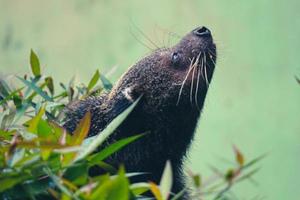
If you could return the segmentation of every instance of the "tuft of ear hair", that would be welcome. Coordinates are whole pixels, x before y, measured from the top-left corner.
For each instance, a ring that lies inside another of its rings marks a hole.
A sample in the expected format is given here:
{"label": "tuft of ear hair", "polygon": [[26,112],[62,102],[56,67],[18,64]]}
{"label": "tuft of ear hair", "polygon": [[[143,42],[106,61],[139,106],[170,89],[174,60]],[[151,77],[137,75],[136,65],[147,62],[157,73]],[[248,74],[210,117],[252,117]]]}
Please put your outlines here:
{"label": "tuft of ear hair", "polygon": [[127,100],[131,101],[129,102],[134,102],[133,87],[129,87],[125,88],[122,92]]}

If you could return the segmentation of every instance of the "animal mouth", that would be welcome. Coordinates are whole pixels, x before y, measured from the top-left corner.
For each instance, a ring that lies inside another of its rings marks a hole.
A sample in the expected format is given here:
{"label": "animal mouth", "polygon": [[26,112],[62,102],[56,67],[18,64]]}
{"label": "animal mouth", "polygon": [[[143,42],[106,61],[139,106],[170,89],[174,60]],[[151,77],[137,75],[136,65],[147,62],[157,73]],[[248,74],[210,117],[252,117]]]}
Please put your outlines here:
{"label": "animal mouth", "polygon": [[216,57],[216,47],[213,42],[210,30],[205,27],[200,27],[193,30],[192,33],[198,39],[201,41],[201,49],[196,49],[192,52],[194,56],[190,60],[190,64],[188,70],[184,79],[181,84],[176,105],[180,104],[180,100],[182,95],[183,89],[186,84],[187,80],[192,80],[188,83],[190,83],[189,98],[191,104],[195,103],[196,107],[200,112],[200,108],[198,96],[199,91],[201,82],[201,78],[205,84],[208,89],[212,73],[215,65]]}

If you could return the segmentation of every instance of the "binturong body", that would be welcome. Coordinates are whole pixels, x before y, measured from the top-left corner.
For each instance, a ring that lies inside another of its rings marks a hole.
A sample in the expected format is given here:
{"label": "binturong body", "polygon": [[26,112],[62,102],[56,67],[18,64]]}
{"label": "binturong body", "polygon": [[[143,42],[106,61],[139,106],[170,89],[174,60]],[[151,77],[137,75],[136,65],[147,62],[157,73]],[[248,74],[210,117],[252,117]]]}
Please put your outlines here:
{"label": "binturong body", "polygon": [[[152,181],[158,183],[167,160],[170,160],[172,166],[174,179],[172,190],[173,193],[179,193],[185,186],[182,174],[183,160],[190,145],[193,139],[195,130],[205,99],[215,66],[216,58],[216,47],[213,41],[210,31],[205,27],[199,27],[185,35],[174,47],[158,49],[139,61],[128,70],[120,79],[110,92],[101,95],[97,97],[89,97],[85,99],[68,106],[66,114],[66,122],[64,126],[69,132],[73,132],[82,117],[89,111],[92,116],[91,126],[89,136],[95,135],[99,133],[119,114],[134,102],[137,98],[142,97],[134,109],[125,120],[108,139],[107,144],[112,143],[120,139],[142,133],[149,132],[145,136],[127,146],[106,160],[106,162],[116,167],[124,163],[127,172],[148,172],[148,174],[135,177],[132,181]],[[97,169],[92,171],[97,174]]]}

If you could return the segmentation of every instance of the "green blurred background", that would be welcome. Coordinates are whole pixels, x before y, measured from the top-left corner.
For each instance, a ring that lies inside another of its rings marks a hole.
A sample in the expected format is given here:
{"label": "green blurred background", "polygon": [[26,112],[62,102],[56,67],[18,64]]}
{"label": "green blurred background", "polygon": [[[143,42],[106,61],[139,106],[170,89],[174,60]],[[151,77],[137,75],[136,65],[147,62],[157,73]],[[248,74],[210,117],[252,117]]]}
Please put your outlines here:
{"label": "green blurred background", "polygon": [[0,0],[0,74],[22,74],[29,71],[29,55],[31,47],[39,56],[44,67],[44,73],[54,76],[58,80],[67,82],[75,73],[80,81],[87,82],[97,68],[108,76],[114,82],[132,64],[149,52],[148,48],[141,44],[138,39],[152,48],[154,47],[142,34],[139,29],[160,47],[174,44],[179,39],[171,33],[182,35],[200,25],[205,25],[211,29],[218,47],[219,59],[198,130],[185,167],[202,174],[206,177],[212,174],[208,166],[213,165],[223,169],[231,165],[220,158],[233,159],[232,144],[236,144],[248,160],[267,152],[269,156],[260,163],[261,169],[255,177],[256,184],[246,181],[236,186],[233,190],[240,199],[264,199],[293,200],[300,199],[300,93],[300,86],[296,83],[294,75],[300,76],[299,56],[300,50],[300,0],[262,0],[241,1],[233,0],[218,0],[192,1],[174,0],[164,1],[156,0],[148,1],[136,0],[132,1],[100,0],[50,1],[28,0]]}

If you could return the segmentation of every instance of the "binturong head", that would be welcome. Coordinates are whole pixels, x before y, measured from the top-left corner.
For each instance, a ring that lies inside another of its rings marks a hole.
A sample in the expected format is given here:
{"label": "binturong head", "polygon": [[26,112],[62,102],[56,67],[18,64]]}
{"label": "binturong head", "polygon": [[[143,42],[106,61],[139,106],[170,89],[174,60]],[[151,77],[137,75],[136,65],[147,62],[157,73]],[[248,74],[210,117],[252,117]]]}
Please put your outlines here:
{"label": "binturong head", "polygon": [[171,109],[178,109],[182,108],[187,109],[191,108],[200,111],[202,107],[214,71],[216,60],[216,45],[214,44],[211,32],[208,28],[203,26],[195,29],[187,34],[176,44],[169,48],[162,48],[158,49],[139,61],[122,77],[110,96],[115,97],[120,95],[120,91],[129,100],[135,100],[138,96],[143,95],[143,106],[146,112],[154,112],[156,107],[158,110]]}

